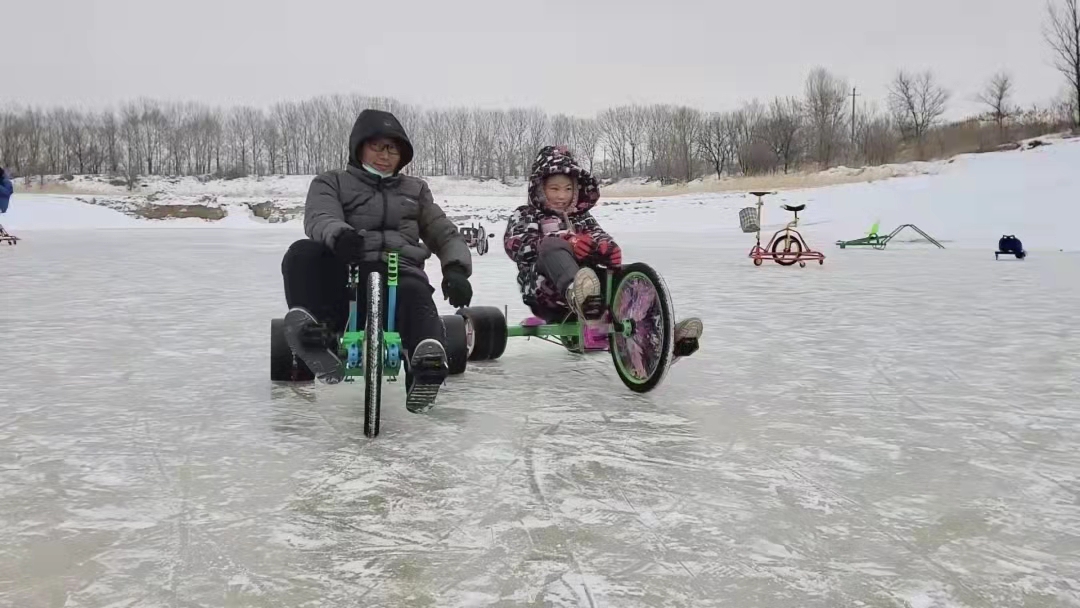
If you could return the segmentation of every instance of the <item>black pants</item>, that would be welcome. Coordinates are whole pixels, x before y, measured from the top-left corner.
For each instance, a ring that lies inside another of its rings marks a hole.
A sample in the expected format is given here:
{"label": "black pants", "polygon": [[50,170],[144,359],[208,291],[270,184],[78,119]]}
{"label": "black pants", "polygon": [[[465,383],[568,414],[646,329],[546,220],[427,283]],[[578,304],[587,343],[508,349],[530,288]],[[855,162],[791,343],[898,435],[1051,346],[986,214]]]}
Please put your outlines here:
{"label": "black pants", "polygon": [[[350,300],[354,295],[347,287],[348,267],[333,255],[332,251],[320,242],[305,238],[292,244],[283,258],[282,269],[287,307],[304,307],[334,332],[343,332],[347,326]],[[435,338],[445,345],[444,329],[433,299],[434,288],[420,277],[404,272],[399,272],[395,326],[401,336],[404,349],[410,354],[423,339]],[[365,315],[367,275],[375,269],[385,274],[386,264],[361,264],[360,271],[360,286],[357,299],[358,329],[363,329]],[[384,316],[388,301],[384,285],[383,298]]]}

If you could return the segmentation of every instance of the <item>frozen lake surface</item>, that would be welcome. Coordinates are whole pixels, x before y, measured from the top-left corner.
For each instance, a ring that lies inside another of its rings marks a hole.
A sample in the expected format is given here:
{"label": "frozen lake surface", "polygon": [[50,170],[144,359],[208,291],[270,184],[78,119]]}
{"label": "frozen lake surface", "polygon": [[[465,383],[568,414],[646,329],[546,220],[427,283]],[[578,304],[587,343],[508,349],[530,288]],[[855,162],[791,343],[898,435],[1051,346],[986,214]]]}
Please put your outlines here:
{"label": "frozen lake surface", "polygon": [[[476,365],[450,382],[429,415],[407,413],[400,384],[385,392],[381,437],[363,438],[360,385],[273,385],[268,379],[268,319],[284,314],[279,263],[292,231],[138,229],[24,232],[21,245],[0,250],[0,337],[0,605],[16,607],[660,606],[879,607],[916,608],[1080,605],[1080,254],[1035,252],[1025,261],[994,261],[992,250],[892,246],[885,252],[840,250],[807,229],[804,234],[829,257],[824,266],[755,268],[745,256],[751,239],[717,245],[708,234],[628,234],[621,238],[629,258],[651,262],[667,278],[679,315],[700,314],[707,326],[700,353],[674,367],[665,386],[644,397],[623,389],[604,354],[581,359],[543,342],[513,341],[500,361]],[[498,248],[476,261],[475,304],[509,305],[511,322],[524,317],[510,263]]]}

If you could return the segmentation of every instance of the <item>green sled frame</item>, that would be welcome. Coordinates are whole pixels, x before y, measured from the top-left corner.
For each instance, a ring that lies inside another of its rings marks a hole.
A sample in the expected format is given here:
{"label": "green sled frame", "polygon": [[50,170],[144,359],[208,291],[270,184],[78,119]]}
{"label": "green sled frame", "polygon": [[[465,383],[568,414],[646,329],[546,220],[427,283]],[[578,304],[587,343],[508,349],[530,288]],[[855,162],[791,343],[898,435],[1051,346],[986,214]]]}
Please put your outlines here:
{"label": "green sled frame", "polygon": [[[651,267],[643,263],[633,263],[612,269],[601,266],[594,267],[602,281],[603,310],[600,319],[581,321],[569,313],[561,322],[507,325],[505,311],[494,307],[461,308],[456,313],[466,319],[465,337],[470,361],[493,359],[502,354],[507,338],[535,338],[556,344],[574,353],[584,353],[590,350],[606,350],[610,353],[616,373],[625,386],[634,392],[646,393],[661,385],[676,357],[674,338],[674,312],[668,289],[662,277]],[[606,348],[589,348],[590,336],[595,343],[597,335],[606,339]],[[448,335],[448,341],[454,342],[453,337]]]}
{"label": "green sled frame", "polygon": [[[337,339],[337,354],[344,363],[344,382],[354,382],[360,377],[365,383],[364,410],[364,434],[368,437],[376,437],[380,431],[382,380],[396,381],[402,369],[404,353],[400,335],[396,328],[396,310],[399,269],[399,255],[395,250],[387,253],[387,271],[384,278],[382,273],[373,271],[363,278],[357,265],[349,265],[347,286],[351,294],[348,320],[345,329]],[[271,323],[271,379],[275,381],[309,381],[314,378],[289,348],[284,339],[283,319],[273,319]],[[363,320],[359,319],[358,304],[363,297],[366,304],[366,313]],[[386,307],[382,306],[385,289]]]}
{"label": "green sled frame", "polygon": [[890,240],[897,236],[903,229],[910,228],[919,234],[930,243],[941,249],[946,249],[943,245],[935,239],[913,224],[905,224],[898,227],[889,234],[884,236],[879,235],[876,230],[877,226],[876,223],[867,236],[862,238],[847,241],[839,240],[835,243],[839,248],[844,249],[848,247],[870,247],[876,250],[884,250]]}

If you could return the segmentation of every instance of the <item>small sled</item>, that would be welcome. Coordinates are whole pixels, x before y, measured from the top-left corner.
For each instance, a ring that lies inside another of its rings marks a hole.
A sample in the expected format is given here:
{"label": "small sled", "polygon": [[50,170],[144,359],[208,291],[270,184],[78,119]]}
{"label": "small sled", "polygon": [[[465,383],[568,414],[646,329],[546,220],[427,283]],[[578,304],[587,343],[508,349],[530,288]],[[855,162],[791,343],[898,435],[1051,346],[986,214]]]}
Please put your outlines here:
{"label": "small sled", "polygon": [[19,237],[12,235],[6,231],[2,225],[0,225],[0,243],[5,243],[12,246],[17,244]]}
{"label": "small sled", "polygon": [[468,227],[460,226],[459,231],[465,239],[466,243],[469,248],[474,249],[481,256],[488,252],[490,247],[489,240],[495,237],[495,233],[488,233],[482,224],[478,226],[471,224]]}
{"label": "small sled", "polygon": [[870,247],[876,250],[884,250],[889,242],[901,232],[904,228],[910,228],[919,234],[930,243],[941,249],[946,249],[943,245],[916,226],[912,224],[905,224],[898,227],[887,235],[881,236],[878,232],[879,223],[875,222],[866,237],[846,241],[842,240],[838,240],[835,244],[842,249],[849,247]]}
{"label": "small sled", "polygon": [[1022,242],[1014,235],[1003,235],[999,240],[998,248],[995,252],[995,260],[998,260],[1000,255],[1012,255],[1019,260],[1023,260],[1027,255],[1023,248]]}

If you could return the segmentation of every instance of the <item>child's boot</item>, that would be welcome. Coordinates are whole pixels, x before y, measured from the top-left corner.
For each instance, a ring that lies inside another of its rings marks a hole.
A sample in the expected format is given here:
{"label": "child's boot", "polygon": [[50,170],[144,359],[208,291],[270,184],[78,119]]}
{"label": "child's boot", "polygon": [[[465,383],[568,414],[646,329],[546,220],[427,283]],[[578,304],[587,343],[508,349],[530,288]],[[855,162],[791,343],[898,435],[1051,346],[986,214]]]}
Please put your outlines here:
{"label": "child's boot", "polygon": [[678,322],[675,327],[674,338],[674,355],[676,359],[683,357],[689,356],[698,350],[699,346],[699,339],[703,332],[703,324],[700,318],[695,317],[691,317]]}
{"label": "child's boot", "polygon": [[595,272],[591,268],[583,267],[577,271],[573,281],[567,290],[566,296],[567,302],[580,320],[596,320],[603,314],[603,304],[600,281]]}

